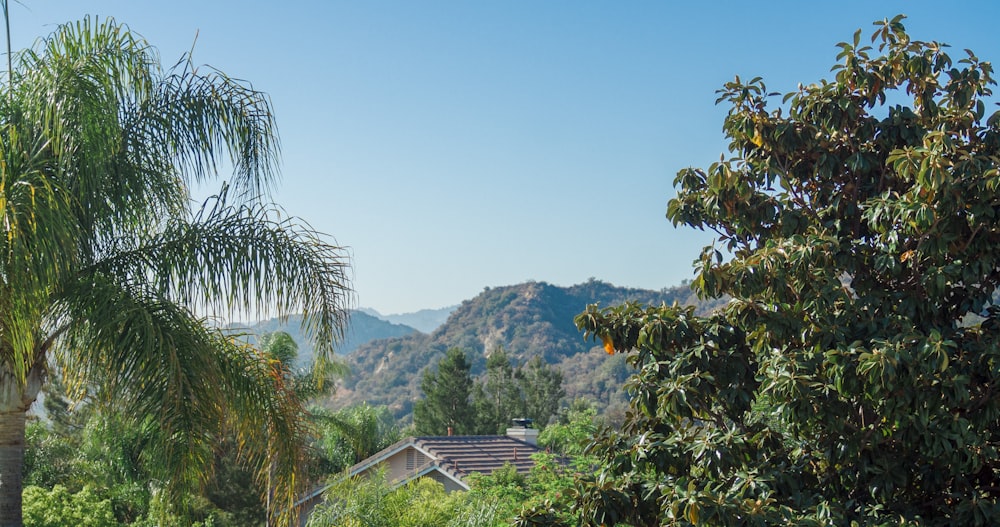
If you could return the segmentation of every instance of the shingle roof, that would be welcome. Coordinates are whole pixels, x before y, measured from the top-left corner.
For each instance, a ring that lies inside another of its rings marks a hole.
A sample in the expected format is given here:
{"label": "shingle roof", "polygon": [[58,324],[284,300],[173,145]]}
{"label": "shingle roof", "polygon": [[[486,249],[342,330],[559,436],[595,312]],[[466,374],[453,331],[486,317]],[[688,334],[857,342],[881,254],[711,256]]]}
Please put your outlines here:
{"label": "shingle roof", "polygon": [[414,437],[414,444],[433,455],[441,467],[448,470],[463,480],[472,473],[490,474],[508,463],[514,466],[519,473],[526,473],[535,465],[529,456],[541,450],[536,446],[508,436],[446,436],[442,437]]}
{"label": "shingle roof", "polygon": [[[534,465],[531,455],[541,451],[537,446],[519,439],[505,436],[445,436],[407,437],[355,465],[349,469],[348,475],[353,477],[372,468],[409,448],[422,452],[427,460],[393,483],[401,484],[416,478],[437,473],[468,489],[465,478],[473,473],[489,474],[509,463],[521,474],[527,474]],[[305,507],[308,512],[315,503],[332,485],[325,485],[296,501],[296,507]]]}
{"label": "shingle roof", "polygon": [[426,454],[429,460],[421,466],[414,468],[413,475],[418,475],[433,467],[448,473],[455,480],[464,481],[467,476],[473,473],[489,474],[509,463],[520,473],[525,474],[535,465],[530,455],[542,451],[537,446],[505,435],[495,436],[440,436],[408,437],[381,451],[352,467],[349,471],[349,475],[356,475],[376,465],[408,447],[416,448]]}

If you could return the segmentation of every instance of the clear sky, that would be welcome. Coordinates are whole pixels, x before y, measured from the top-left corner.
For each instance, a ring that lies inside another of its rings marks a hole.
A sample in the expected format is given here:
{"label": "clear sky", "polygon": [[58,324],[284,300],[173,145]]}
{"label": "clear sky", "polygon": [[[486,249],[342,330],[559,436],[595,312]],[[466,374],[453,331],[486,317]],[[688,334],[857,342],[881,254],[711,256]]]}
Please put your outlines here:
{"label": "clear sky", "polygon": [[725,109],[714,105],[716,89],[735,75],[763,77],[771,90],[785,92],[830,76],[838,42],[848,40],[859,27],[869,35],[874,20],[907,13],[906,25],[913,38],[950,43],[957,58],[969,47],[985,60],[1000,61],[1000,2],[856,1],[697,2],[578,0],[415,1],[97,0],[12,0],[13,48],[24,48],[58,24],[88,15],[114,16],[148,39],[170,66],[194,45],[194,62],[209,64],[271,95],[283,144],[282,180],[274,199],[287,211],[351,250],[357,304],[389,314],[457,304],[489,287],[535,280],[570,286],[592,277],[623,286],[660,289],[693,277],[691,262],[711,239],[707,234],[673,226],[663,217],[676,171],[689,166],[707,167],[726,150],[721,125]]}

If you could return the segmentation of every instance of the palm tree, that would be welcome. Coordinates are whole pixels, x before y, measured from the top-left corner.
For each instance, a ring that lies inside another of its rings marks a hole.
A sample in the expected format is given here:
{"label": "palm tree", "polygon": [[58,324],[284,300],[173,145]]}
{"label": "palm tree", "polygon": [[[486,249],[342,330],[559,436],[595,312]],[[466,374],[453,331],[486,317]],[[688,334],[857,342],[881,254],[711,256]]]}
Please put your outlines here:
{"label": "palm tree", "polygon": [[[301,311],[320,363],[328,359],[345,323],[349,292],[345,253],[308,227],[282,216],[266,199],[277,173],[278,142],[268,97],[214,69],[192,67],[189,56],[170,69],[162,70],[155,50],[126,27],[110,19],[87,19],[63,26],[28,50],[15,54],[6,83],[0,86],[0,527],[21,526],[21,476],[26,412],[53,367],[75,386],[136,422],[156,425],[147,447],[156,450],[164,496],[179,496],[187,484],[202,482],[217,436],[233,430],[245,447],[244,458],[266,479],[270,468],[286,522],[291,519],[301,434],[297,399],[289,394],[272,362],[213,326],[211,317],[256,313]],[[217,196],[193,212],[189,192],[191,185],[215,179],[223,159],[233,165],[233,178]]]}

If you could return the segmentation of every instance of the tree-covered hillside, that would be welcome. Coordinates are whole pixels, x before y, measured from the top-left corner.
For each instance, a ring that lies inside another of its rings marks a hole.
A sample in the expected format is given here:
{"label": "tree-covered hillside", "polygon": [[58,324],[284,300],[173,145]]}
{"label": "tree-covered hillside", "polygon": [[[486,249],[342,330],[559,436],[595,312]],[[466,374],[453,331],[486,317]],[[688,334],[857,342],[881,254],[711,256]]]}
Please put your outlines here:
{"label": "tree-covered hillside", "polygon": [[[561,287],[541,282],[530,282],[512,286],[487,288],[478,296],[462,303],[445,323],[430,335],[416,334],[364,344],[347,357],[352,372],[328,403],[335,408],[363,402],[388,405],[399,419],[408,420],[414,403],[420,397],[419,380],[423,369],[437,363],[448,348],[459,347],[468,354],[474,376],[485,371],[485,354],[502,346],[512,358],[522,364],[537,355],[563,371],[567,398],[585,397],[597,401],[602,409],[624,407],[620,386],[628,372],[622,360],[608,355],[584,341],[572,320],[589,304],[612,305],[632,301],[655,305],[662,303],[692,304],[697,300],[686,285],[657,291],[618,287],[593,279],[585,283],[569,287]],[[713,304],[704,304],[700,309],[711,309]]]}

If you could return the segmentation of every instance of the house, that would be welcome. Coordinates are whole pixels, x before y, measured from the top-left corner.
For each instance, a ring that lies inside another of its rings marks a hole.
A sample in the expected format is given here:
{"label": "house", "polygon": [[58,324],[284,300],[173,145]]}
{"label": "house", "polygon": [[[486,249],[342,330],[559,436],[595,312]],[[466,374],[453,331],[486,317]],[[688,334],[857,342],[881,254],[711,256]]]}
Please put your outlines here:
{"label": "house", "polygon": [[[537,444],[538,430],[528,428],[524,422],[518,422],[518,426],[507,428],[507,435],[477,436],[441,436],[407,437],[355,465],[348,470],[348,476],[353,477],[370,473],[381,468],[385,468],[387,480],[398,487],[420,477],[428,477],[443,484],[447,492],[470,489],[467,477],[474,473],[488,475],[508,464],[512,465],[519,473],[527,474],[534,465],[531,455],[541,451]],[[312,508],[322,500],[322,496],[328,487],[323,487],[303,498],[297,503],[305,518]]]}
{"label": "house", "polygon": [[395,485],[401,485],[419,477],[429,477],[443,484],[447,492],[470,489],[466,478],[473,473],[488,475],[509,463],[520,473],[526,474],[534,464],[530,455],[540,451],[536,444],[538,430],[523,427],[507,429],[507,435],[491,436],[443,436],[409,437],[360,462],[349,470],[349,476],[363,475],[380,467],[385,467],[387,479]]}

